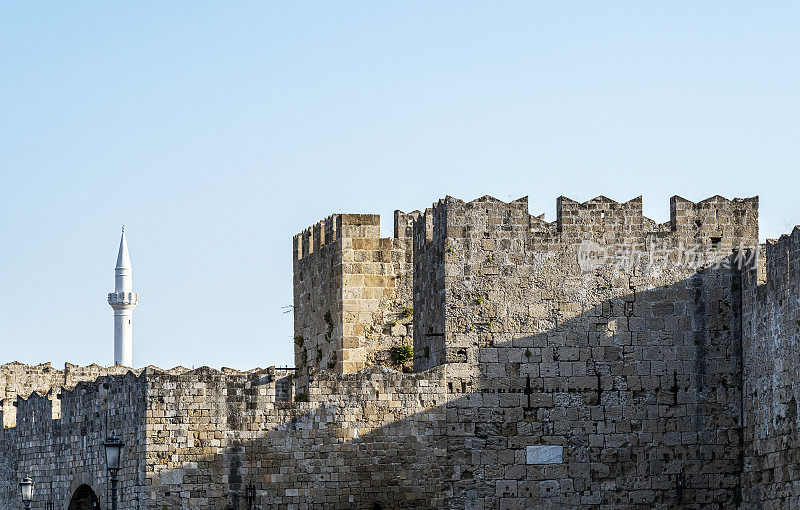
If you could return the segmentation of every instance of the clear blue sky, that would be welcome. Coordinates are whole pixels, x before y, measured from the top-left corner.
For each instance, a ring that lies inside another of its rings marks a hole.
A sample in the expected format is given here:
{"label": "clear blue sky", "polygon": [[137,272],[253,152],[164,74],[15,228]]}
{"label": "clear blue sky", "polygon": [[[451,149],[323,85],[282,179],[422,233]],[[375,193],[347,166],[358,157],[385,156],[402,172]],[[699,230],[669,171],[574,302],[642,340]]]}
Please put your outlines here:
{"label": "clear blue sky", "polygon": [[761,195],[761,238],[776,236],[800,222],[797,173],[800,160],[800,4],[793,2],[199,2],[5,2],[0,13],[0,362],[112,363],[113,319],[105,294],[111,290],[121,223],[126,225],[140,304],[134,315],[135,364],[247,367],[291,364],[292,316],[281,309],[292,302],[291,235],[332,212],[379,212],[389,234],[393,209],[421,209],[447,194],[469,200],[488,193],[505,200],[529,194],[532,212],[553,218],[557,195],[583,200],[602,194],[621,201],[643,194],[645,213],[659,222],[668,220],[668,198],[675,193],[696,201],[718,193],[729,197]]}

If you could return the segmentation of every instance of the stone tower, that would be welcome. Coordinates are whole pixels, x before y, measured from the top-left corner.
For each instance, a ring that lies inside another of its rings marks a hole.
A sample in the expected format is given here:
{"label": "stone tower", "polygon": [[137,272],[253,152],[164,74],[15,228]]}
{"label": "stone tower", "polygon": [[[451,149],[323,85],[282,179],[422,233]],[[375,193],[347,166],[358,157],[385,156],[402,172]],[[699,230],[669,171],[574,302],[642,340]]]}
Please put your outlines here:
{"label": "stone tower", "polygon": [[115,270],[115,291],[108,294],[108,302],[114,310],[114,364],[123,366],[132,367],[132,320],[133,310],[138,303],[139,296],[132,288],[132,268],[123,225],[122,233]]}

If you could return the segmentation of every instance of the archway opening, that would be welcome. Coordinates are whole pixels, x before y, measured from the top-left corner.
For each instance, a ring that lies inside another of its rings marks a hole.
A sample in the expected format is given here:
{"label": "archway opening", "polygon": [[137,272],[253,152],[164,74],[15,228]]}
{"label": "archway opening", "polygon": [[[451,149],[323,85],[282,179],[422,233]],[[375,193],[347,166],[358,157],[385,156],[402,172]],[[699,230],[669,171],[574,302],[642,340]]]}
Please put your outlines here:
{"label": "archway opening", "polygon": [[71,498],[68,510],[99,510],[99,500],[96,494],[89,485],[83,484],[76,489]]}

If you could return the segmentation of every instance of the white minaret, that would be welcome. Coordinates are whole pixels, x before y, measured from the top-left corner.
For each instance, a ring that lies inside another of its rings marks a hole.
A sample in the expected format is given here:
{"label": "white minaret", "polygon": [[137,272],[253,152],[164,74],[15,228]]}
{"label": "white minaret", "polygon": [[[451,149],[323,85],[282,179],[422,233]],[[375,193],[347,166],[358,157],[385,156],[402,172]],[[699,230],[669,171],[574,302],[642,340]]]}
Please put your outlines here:
{"label": "white minaret", "polygon": [[132,270],[125,233],[123,226],[115,272],[115,291],[108,294],[108,302],[114,310],[114,364],[123,366],[132,367],[132,320],[133,310],[138,303],[139,295],[132,290]]}

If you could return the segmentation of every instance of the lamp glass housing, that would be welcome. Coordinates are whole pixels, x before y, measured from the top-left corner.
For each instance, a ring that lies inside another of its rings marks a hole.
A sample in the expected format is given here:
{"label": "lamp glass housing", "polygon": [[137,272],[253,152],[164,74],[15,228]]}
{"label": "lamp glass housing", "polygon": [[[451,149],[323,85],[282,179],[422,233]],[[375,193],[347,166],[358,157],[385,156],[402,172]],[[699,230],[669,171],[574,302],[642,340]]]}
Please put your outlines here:
{"label": "lamp glass housing", "polygon": [[31,502],[33,499],[34,486],[34,482],[29,478],[23,478],[19,483],[21,493],[21,497],[23,502]]}
{"label": "lamp glass housing", "polygon": [[122,450],[124,446],[119,437],[110,436],[103,445],[105,449],[106,462],[108,470],[116,471],[120,469],[122,458]]}

